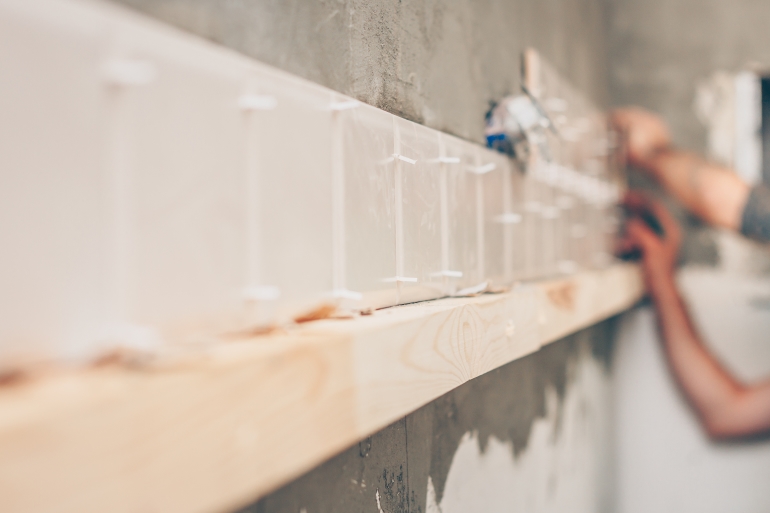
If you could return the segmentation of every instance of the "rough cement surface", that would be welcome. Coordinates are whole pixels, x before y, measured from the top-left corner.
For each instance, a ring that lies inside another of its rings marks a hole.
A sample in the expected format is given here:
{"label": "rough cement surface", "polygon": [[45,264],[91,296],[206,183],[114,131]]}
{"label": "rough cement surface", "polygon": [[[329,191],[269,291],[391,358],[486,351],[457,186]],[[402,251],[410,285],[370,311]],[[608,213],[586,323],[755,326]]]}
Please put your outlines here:
{"label": "rough cement surface", "polygon": [[483,142],[483,121],[490,102],[519,89],[520,51],[532,45],[601,106],[608,103],[603,0],[317,0],[116,0],[160,19],[255,58],[398,115],[477,142]]}
{"label": "rough cement surface", "polygon": [[[394,513],[426,511],[426,505],[442,503],[448,478],[459,447],[467,445],[469,438],[478,444],[478,453],[482,458],[492,444],[509,448],[508,460],[515,463],[529,447],[537,422],[547,427],[547,439],[538,445],[556,448],[549,452],[551,459],[559,455],[561,439],[577,439],[581,457],[576,458],[578,474],[604,478],[603,486],[580,486],[581,493],[599,497],[590,503],[600,505],[599,511],[607,504],[610,490],[606,478],[611,474],[606,436],[598,436],[597,426],[607,424],[609,396],[606,384],[616,322],[610,320],[543,348],[538,352],[474,379],[347,450],[303,476],[245,509],[240,513],[274,513],[283,512],[338,513],[365,511]],[[568,483],[558,482],[561,476],[536,472],[536,467],[549,467],[548,459],[536,457],[526,470],[533,488],[545,490],[537,500],[545,500],[560,487],[569,489]],[[565,423],[564,397],[576,390],[576,380],[587,365],[601,370],[595,384],[568,413],[570,423]],[[564,432],[563,425],[570,425],[569,433]],[[496,497],[486,497],[486,502],[494,501]]]}
{"label": "rough cement surface", "polygon": [[671,125],[674,138],[678,144],[696,151],[706,152],[706,128],[696,118],[693,102],[698,82],[707,79],[717,70],[736,71],[747,65],[758,64],[766,69],[770,68],[770,32],[767,27],[770,16],[770,3],[756,0],[613,0],[608,3],[610,85],[613,104],[638,104],[662,113]]}
{"label": "rough cement surface", "polygon": [[366,511],[378,512],[378,496],[380,509],[389,513],[405,513],[409,510],[407,488],[407,435],[406,420],[402,419],[372,436],[351,447],[329,461],[300,478],[241,511],[247,513],[300,512],[304,510],[308,513],[340,513]]}

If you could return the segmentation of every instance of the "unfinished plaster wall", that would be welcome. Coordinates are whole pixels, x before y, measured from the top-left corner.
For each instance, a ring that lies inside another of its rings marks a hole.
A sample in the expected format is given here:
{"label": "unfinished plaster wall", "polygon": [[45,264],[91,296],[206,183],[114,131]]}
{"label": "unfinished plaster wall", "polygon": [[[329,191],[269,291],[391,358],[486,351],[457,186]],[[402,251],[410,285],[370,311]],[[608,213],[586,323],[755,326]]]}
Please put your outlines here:
{"label": "unfinished plaster wall", "polygon": [[[618,513],[647,512],[674,512],[769,511],[770,493],[762,477],[770,473],[770,442],[715,444],[707,439],[667,371],[650,311],[641,311],[624,326],[614,366],[618,419]],[[770,3],[747,0],[730,1],[722,0],[614,0],[609,4],[610,74],[612,101],[616,104],[638,104],[661,113],[671,126],[675,144],[700,152],[708,152],[707,128],[697,119],[694,104],[697,86],[718,71],[733,73],[750,66],[770,66],[770,32],[766,29],[770,14]],[[737,377],[750,381],[770,375],[770,310],[762,299],[770,294],[768,248],[750,244],[733,235],[715,232],[683,216],[688,233],[679,280],[686,301],[708,345]]]}
{"label": "unfinished plaster wall", "polygon": [[[535,48],[599,106],[608,104],[603,0],[459,0],[454,2],[386,0],[313,1],[293,0],[119,0],[125,4],[201,36],[404,117],[476,142],[483,142],[483,119],[491,101],[519,90],[520,52],[529,45]],[[610,408],[607,360],[613,324],[605,323],[464,385],[352,448],[248,508],[250,512],[344,512],[563,511],[605,512],[611,487],[608,447]]]}
{"label": "unfinished plaster wall", "polygon": [[706,129],[697,119],[693,106],[695,91],[699,82],[706,79],[718,70],[735,71],[753,64],[770,67],[770,32],[766,29],[770,18],[770,3],[751,0],[653,0],[649,1],[627,0],[611,0],[608,4],[609,33],[611,38],[609,63],[612,100],[614,104],[638,104],[662,113],[671,126],[676,143],[696,151],[706,151]]}
{"label": "unfinished plaster wall", "polygon": [[483,144],[483,118],[490,101],[519,90],[520,51],[531,45],[601,106],[608,101],[602,0],[459,0],[455,1],[343,0],[231,0],[223,2],[211,0],[119,0],[125,4],[265,62],[331,88],[392,113]]}

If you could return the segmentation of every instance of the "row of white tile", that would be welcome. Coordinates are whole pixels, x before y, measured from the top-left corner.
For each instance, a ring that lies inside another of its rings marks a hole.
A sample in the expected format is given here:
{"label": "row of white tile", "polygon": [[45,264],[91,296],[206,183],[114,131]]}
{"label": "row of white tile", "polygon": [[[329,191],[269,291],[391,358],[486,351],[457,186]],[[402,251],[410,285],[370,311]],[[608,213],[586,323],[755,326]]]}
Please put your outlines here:
{"label": "row of white tile", "polygon": [[152,346],[163,340],[204,341],[224,332],[270,322],[330,300],[344,300],[359,308],[373,308],[439,297],[475,287],[510,285],[516,280],[594,264],[606,256],[607,209],[612,197],[597,179],[574,179],[575,172],[544,164],[526,178],[502,155],[400,118],[111,5],[84,0],[3,0],[0,4],[0,313],[0,358],[33,353],[62,357],[86,358],[114,345]]}

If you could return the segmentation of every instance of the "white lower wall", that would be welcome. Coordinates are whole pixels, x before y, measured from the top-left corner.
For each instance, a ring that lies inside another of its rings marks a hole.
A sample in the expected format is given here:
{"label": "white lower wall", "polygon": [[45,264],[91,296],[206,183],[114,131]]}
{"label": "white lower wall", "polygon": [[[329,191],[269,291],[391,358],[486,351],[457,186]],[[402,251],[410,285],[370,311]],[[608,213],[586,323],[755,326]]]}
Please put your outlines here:
{"label": "white lower wall", "polygon": [[546,390],[546,415],[533,423],[526,448],[515,457],[512,444],[492,437],[482,452],[477,432],[466,433],[453,457],[441,501],[437,503],[434,483],[429,477],[426,513],[465,513],[470,512],[501,513],[594,513],[605,511],[612,484],[609,465],[611,445],[610,384],[606,370],[585,345],[573,369],[573,377],[561,402],[553,389]]}
{"label": "white lower wall", "polygon": [[[617,513],[722,513],[727,512],[758,513],[770,511],[770,442],[715,444],[708,440],[668,371],[656,329],[654,314],[648,306],[625,314],[620,332],[613,370],[615,383],[617,424]],[[707,342],[733,372],[748,380],[770,375],[770,309],[757,307],[756,299],[770,296],[770,282],[726,269],[691,269],[680,272],[679,282],[692,313]]]}

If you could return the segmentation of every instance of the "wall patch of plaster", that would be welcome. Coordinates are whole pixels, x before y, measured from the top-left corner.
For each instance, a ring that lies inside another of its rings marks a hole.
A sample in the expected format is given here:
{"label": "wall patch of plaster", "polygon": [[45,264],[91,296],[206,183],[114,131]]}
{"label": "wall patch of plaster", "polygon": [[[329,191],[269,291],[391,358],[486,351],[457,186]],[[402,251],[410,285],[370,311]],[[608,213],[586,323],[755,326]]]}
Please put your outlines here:
{"label": "wall patch of plaster", "polygon": [[378,512],[379,513],[384,513],[383,508],[382,510],[380,498],[379,490],[378,488],[375,495]]}
{"label": "wall patch of plaster", "polygon": [[546,392],[546,415],[534,422],[525,449],[515,456],[513,444],[491,436],[482,451],[478,431],[465,432],[453,457],[440,502],[436,498],[436,492],[432,479],[428,478],[426,509],[428,513],[464,513],[469,511],[500,512],[554,512],[561,511],[593,513],[605,509],[604,497],[598,491],[601,483],[606,477],[607,443],[610,428],[603,419],[607,418],[608,391],[606,373],[600,362],[582,353],[578,361],[575,380],[570,384],[561,402],[552,386]]}

